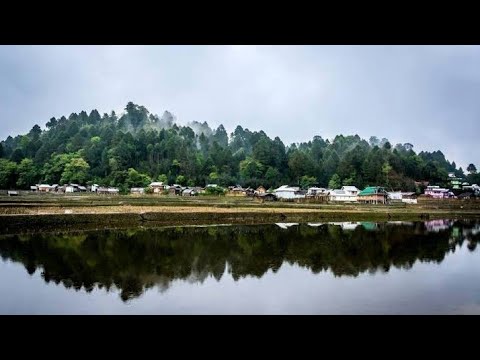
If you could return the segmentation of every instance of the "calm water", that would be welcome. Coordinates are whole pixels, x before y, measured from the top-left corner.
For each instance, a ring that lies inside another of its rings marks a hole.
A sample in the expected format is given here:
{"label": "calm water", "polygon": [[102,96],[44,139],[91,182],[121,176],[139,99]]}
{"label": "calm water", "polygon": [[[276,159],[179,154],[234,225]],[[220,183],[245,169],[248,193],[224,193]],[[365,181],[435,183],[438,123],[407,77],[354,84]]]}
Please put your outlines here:
{"label": "calm water", "polygon": [[253,226],[178,227],[124,231],[109,231],[68,234],[43,234],[28,236],[9,235],[0,237],[0,313],[5,314],[458,314],[480,314],[480,253],[476,248],[480,238],[480,222],[443,220],[425,222],[296,224],[280,224]]}

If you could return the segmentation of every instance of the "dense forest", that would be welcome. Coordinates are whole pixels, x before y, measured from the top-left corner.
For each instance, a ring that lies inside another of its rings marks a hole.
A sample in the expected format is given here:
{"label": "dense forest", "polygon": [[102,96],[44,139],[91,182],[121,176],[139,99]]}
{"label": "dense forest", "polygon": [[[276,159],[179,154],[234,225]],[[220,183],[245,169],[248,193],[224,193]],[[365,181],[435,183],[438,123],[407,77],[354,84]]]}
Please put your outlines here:
{"label": "dense forest", "polygon": [[[441,151],[415,153],[412,143],[392,145],[387,139],[373,136],[367,141],[356,135],[339,135],[330,141],[317,135],[310,141],[286,146],[278,136],[272,139],[263,131],[250,131],[239,126],[229,135],[222,124],[216,129],[211,129],[207,123],[192,122],[185,126],[176,125],[174,116],[166,110],[161,117],[150,113],[145,107],[128,102],[124,112],[118,115],[113,112],[101,116],[98,111],[72,113],[69,117],[51,118],[46,124],[46,131],[36,124],[28,134],[8,138],[0,143],[0,189],[28,189],[30,185],[38,183],[61,184],[70,183],[91,184],[95,183],[106,186],[116,186],[125,192],[129,187],[146,186],[153,180],[190,186],[214,183],[225,186],[231,185],[276,187],[285,184],[296,185],[304,188],[314,185],[332,188],[353,184],[360,188],[369,185],[381,185],[394,190],[416,190],[415,181],[428,181],[432,184],[444,186],[449,172],[455,172],[457,176],[464,177],[463,169],[448,161]],[[468,168],[467,182],[480,183],[475,167],[472,163]]]}

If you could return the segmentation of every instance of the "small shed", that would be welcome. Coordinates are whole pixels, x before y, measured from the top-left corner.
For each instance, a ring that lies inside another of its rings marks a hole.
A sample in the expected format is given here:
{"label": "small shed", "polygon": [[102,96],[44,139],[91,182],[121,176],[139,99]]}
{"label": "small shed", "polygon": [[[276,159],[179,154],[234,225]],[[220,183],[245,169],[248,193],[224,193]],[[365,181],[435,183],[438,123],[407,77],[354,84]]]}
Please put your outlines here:
{"label": "small shed", "polygon": [[131,194],[143,194],[145,193],[145,189],[140,187],[141,188],[131,188],[130,191]]}
{"label": "small shed", "polygon": [[17,191],[8,191],[8,196],[17,196],[19,195]]}

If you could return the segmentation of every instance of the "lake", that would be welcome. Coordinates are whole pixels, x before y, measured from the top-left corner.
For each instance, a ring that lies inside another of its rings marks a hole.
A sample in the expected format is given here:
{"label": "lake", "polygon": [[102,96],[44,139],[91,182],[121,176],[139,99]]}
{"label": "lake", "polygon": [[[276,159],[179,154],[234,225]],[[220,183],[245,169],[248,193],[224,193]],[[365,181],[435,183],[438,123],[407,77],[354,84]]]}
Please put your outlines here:
{"label": "lake", "polygon": [[0,236],[0,314],[480,314],[480,256],[477,246],[480,239],[480,222],[475,220],[433,220],[424,222],[355,222],[229,226],[230,225],[148,228],[121,230]]}

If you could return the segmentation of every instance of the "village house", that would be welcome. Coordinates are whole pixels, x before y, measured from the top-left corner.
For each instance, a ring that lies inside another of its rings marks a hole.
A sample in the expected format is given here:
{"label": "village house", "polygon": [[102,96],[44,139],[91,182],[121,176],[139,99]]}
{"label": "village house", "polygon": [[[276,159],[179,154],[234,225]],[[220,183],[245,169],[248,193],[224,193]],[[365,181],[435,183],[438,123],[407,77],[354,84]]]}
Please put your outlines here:
{"label": "village house", "polygon": [[30,186],[30,190],[33,192],[34,192],[38,191],[38,187],[36,186]]}
{"label": "village house", "polygon": [[417,194],[414,192],[403,192],[401,193],[402,199],[400,200],[404,203],[409,204],[417,204]]}
{"label": "village house", "polygon": [[402,197],[403,197],[401,192],[400,191],[396,191],[394,192],[387,192],[388,197],[388,201],[391,203],[401,203],[402,201]]}
{"label": "village house", "polygon": [[329,198],[329,191],[324,188],[313,187],[309,188],[306,194],[306,198],[315,200],[315,202],[319,201],[320,202],[328,202]]}
{"label": "village house", "polygon": [[119,190],[118,188],[110,187],[98,187],[96,191],[97,194],[108,195],[117,195],[119,194]]}
{"label": "village house", "polygon": [[43,192],[50,192],[51,190],[51,186],[47,184],[42,184],[37,186],[38,191]]}
{"label": "village house", "polygon": [[283,185],[278,188],[273,191],[273,192],[279,200],[280,199],[292,199],[305,198],[305,193],[300,190],[300,188],[296,187],[291,187],[287,185]]}
{"label": "village house", "polygon": [[250,197],[254,197],[255,195],[255,190],[249,187],[250,188],[245,189],[245,192],[246,196]]}
{"label": "village house", "polygon": [[151,188],[152,188],[154,194],[162,194],[165,189],[165,184],[162,182],[153,182],[148,186]]}
{"label": "village house", "polygon": [[181,195],[183,190],[184,190],[181,185],[177,184],[172,184],[174,185],[170,186],[168,190],[170,195]]}
{"label": "village house", "polygon": [[131,188],[130,191],[131,194],[136,194],[140,195],[145,193],[145,189],[143,188]]}
{"label": "village house", "polygon": [[119,194],[119,190],[118,188],[114,188],[110,187],[107,189],[108,193],[108,194],[113,195],[117,195]]}
{"label": "village house", "polygon": [[387,193],[384,188],[375,186],[376,187],[366,187],[365,189],[358,193],[358,202],[366,204],[386,204],[387,202]]}
{"label": "village house", "polygon": [[196,190],[193,188],[187,188],[182,191],[182,196],[196,196],[197,194]]}
{"label": "village house", "polygon": [[322,195],[329,192],[328,191],[328,190],[324,188],[314,187],[309,187],[306,194],[307,197],[314,197],[318,195]]}
{"label": "village house", "polygon": [[476,184],[468,185],[468,182],[467,185],[463,185],[462,188],[464,191],[473,192],[471,193],[478,195],[476,196],[480,196],[480,186]]}
{"label": "village house", "polygon": [[67,193],[72,193],[77,192],[79,191],[78,186],[77,184],[71,184],[66,186],[65,191]]}
{"label": "village house", "polygon": [[441,188],[438,186],[427,186],[424,193],[427,196],[436,199],[446,199],[454,196],[454,195],[450,190],[445,188]]}
{"label": "village house", "polygon": [[244,190],[241,186],[237,186],[235,187],[229,187],[229,190],[226,195],[229,196],[247,196],[245,188]]}
{"label": "village house", "polygon": [[461,190],[462,188],[462,180],[464,179],[455,176],[455,175],[453,172],[448,174],[448,182],[451,189],[456,190]]}
{"label": "village house", "polygon": [[352,202],[357,202],[358,198],[359,189],[354,186],[344,186],[340,189],[336,189],[329,192],[330,199],[331,201]]}
{"label": "village house", "polygon": [[264,194],[266,193],[266,189],[262,186],[259,186],[255,191],[256,194]]}

